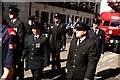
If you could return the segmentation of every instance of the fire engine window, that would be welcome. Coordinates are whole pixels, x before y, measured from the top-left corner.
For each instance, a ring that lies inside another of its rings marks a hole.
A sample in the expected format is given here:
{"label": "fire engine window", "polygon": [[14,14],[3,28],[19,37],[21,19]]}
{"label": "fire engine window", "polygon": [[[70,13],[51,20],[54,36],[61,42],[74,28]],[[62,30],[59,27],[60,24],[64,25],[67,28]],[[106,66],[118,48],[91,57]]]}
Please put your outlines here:
{"label": "fire engine window", "polygon": [[116,27],[116,25],[113,21],[110,26]]}
{"label": "fire engine window", "polygon": [[116,27],[120,27],[120,22],[111,22],[111,25],[110,26]]}
{"label": "fire engine window", "polygon": [[104,21],[103,27],[104,26],[109,26],[110,21]]}

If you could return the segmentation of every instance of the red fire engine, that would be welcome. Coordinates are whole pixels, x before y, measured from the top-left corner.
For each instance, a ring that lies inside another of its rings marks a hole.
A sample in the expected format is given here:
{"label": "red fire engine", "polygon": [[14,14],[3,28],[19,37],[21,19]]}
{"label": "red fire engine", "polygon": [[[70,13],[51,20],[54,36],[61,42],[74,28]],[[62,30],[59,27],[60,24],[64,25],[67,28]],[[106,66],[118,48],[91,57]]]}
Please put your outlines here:
{"label": "red fire engine", "polygon": [[[113,8],[116,12],[102,12],[101,16],[100,17],[100,18],[102,21],[99,27],[101,29],[105,31],[106,41],[106,43],[105,41],[106,45],[109,45],[106,47],[111,47],[111,50],[112,48],[115,52],[120,53],[120,10],[119,12],[120,8],[120,2],[109,2],[109,7],[110,5],[112,9]],[[117,6],[119,7],[116,7]]]}

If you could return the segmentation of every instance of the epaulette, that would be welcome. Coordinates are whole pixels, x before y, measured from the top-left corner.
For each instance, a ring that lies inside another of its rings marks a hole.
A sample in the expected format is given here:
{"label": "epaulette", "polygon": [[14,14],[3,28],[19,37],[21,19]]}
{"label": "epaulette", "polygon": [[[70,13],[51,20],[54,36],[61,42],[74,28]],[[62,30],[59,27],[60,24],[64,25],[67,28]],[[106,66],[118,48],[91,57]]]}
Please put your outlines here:
{"label": "epaulette", "polygon": [[16,33],[14,29],[12,28],[8,28],[8,35],[12,36],[16,36]]}

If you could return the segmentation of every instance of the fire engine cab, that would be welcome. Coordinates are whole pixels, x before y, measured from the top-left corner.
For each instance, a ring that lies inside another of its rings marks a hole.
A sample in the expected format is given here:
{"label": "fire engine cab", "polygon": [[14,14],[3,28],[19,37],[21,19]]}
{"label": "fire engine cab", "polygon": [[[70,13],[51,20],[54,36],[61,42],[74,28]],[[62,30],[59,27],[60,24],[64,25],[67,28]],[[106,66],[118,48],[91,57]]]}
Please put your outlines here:
{"label": "fire engine cab", "polygon": [[105,31],[106,40],[106,44],[108,44],[110,48],[111,47],[116,47],[116,44],[118,44],[120,40],[120,13],[112,12],[103,12],[100,17],[100,18],[102,21],[99,27],[101,29]]}
{"label": "fire engine cab", "polygon": [[[115,52],[120,53],[120,12],[118,11],[116,12],[102,12],[100,18],[102,21],[99,27],[101,29],[105,31],[105,34],[106,38],[105,42],[107,46],[108,47],[112,47],[109,49],[113,49]],[[118,6],[120,6],[120,3],[118,3]],[[114,8],[117,10],[116,8],[112,6]],[[112,4],[111,2],[110,4]]]}

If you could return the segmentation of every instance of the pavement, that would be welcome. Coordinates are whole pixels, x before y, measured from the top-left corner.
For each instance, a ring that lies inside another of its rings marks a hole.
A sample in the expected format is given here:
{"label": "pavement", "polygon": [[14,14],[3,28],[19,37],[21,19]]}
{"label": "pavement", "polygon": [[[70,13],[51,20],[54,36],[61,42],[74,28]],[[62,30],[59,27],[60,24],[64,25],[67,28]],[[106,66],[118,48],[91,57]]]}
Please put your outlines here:
{"label": "pavement", "polygon": [[[120,80],[120,64],[119,64],[120,62],[119,57],[120,59],[120,55],[109,51],[106,51],[103,57],[101,57],[99,61],[97,66],[95,80]],[[65,50],[60,53],[61,63],[62,69],[53,71],[51,71],[51,64],[48,66],[44,68],[43,72],[43,76],[42,80],[65,80],[65,78],[64,78],[66,73],[66,69],[65,69],[67,57],[70,44],[70,40],[72,39],[68,38],[67,40],[66,49],[67,50]],[[32,80],[32,75],[30,70],[26,71],[25,70],[24,76],[25,80]]]}

